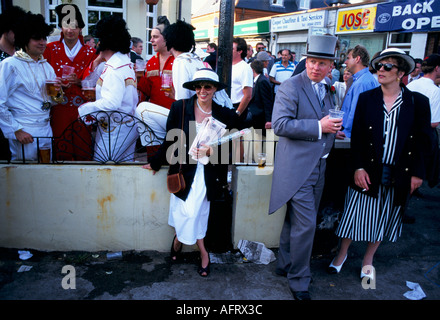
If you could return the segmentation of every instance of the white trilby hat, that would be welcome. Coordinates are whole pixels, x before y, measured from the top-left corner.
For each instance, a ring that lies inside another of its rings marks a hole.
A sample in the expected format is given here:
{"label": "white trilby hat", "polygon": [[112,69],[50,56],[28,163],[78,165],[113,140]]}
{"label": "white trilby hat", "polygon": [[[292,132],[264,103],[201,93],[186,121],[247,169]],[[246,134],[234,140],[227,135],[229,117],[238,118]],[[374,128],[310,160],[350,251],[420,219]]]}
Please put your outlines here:
{"label": "white trilby hat", "polygon": [[386,58],[391,57],[399,57],[403,59],[407,62],[408,66],[409,67],[404,69],[406,75],[410,73],[414,70],[415,66],[415,62],[413,58],[402,50],[403,49],[395,48],[389,48],[384,50],[377,57],[373,59],[372,59],[370,63],[373,68],[377,63]]}
{"label": "white trilby hat", "polygon": [[335,54],[336,50],[337,37],[330,35],[311,35],[308,40],[307,49],[307,53],[303,56],[309,57],[313,57],[332,60],[340,60]]}

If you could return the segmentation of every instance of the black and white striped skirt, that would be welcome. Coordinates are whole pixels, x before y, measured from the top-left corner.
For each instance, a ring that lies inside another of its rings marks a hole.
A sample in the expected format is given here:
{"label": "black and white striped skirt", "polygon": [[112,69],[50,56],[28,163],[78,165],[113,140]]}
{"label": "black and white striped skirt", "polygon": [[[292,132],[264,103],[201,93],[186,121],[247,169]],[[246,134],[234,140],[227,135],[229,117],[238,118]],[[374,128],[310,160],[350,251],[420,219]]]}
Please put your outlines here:
{"label": "black and white striped skirt", "polygon": [[338,227],[336,231],[336,235],[341,238],[348,238],[354,241],[366,241],[371,242],[382,241],[386,237],[389,241],[394,242],[400,237],[402,228],[402,218],[403,212],[402,207],[393,205],[394,191],[394,187],[387,187],[380,185],[379,190],[379,194],[377,198],[372,197],[357,191],[349,187],[346,195],[344,211]]}

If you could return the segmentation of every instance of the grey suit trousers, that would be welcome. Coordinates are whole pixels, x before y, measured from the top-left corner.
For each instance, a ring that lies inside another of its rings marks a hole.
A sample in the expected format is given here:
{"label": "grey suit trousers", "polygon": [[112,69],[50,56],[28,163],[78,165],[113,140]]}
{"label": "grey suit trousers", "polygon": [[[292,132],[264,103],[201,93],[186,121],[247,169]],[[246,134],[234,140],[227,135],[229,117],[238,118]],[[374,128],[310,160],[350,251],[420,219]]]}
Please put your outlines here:
{"label": "grey suit trousers", "polygon": [[317,213],[324,186],[324,182],[326,162],[324,158],[320,160],[310,176],[294,196],[287,203],[287,209],[285,218],[280,237],[279,255],[277,269],[281,270],[286,272],[290,288],[294,291],[308,291],[311,277],[310,262],[316,225]]}

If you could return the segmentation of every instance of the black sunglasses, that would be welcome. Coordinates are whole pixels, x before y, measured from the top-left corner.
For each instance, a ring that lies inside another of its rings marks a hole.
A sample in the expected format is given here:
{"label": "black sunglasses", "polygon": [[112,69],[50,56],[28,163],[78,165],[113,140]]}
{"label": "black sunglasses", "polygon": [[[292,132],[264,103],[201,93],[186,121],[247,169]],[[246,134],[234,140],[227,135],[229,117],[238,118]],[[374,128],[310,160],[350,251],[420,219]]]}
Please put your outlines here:
{"label": "black sunglasses", "polygon": [[210,90],[214,87],[211,85],[195,85],[194,88],[198,90],[202,89],[202,87],[206,89],[204,90]]}
{"label": "black sunglasses", "polygon": [[377,63],[376,65],[375,63],[374,69],[378,71],[382,68],[383,65],[385,71],[391,71],[393,67],[396,67],[397,69],[397,66],[393,64],[389,63]]}

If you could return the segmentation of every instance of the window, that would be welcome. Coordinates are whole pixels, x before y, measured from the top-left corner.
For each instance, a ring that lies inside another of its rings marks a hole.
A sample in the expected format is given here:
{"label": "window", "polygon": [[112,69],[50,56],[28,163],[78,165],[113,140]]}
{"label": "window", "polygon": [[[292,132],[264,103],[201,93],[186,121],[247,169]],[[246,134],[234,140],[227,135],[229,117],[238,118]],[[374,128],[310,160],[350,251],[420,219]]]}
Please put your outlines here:
{"label": "window", "polygon": [[88,31],[83,34],[92,34],[95,26],[98,21],[104,17],[110,15],[119,15],[125,19],[126,1],[128,0],[87,0],[86,15],[87,19],[85,20],[86,25],[85,29]]}
{"label": "window", "polygon": [[157,6],[153,5],[147,5],[146,20],[146,51],[146,58],[147,60],[151,58],[155,53],[154,53],[152,45],[150,41],[151,39],[151,31],[157,23]]}
{"label": "window", "polygon": [[311,5],[311,0],[300,0],[298,5],[298,9],[301,10],[306,10],[310,9]]}
{"label": "window", "polygon": [[284,0],[272,0],[272,1],[271,5],[276,6],[284,6]]}
{"label": "window", "polygon": [[61,0],[46,0],[45,11],[45,17],[46,23],[51,25],[55,27],[56,29],[58,26],[58,18],[55,12],[55,7],[63,3],[62,2]]}
{"label": "window", "polygon": [[389,45],[392,46],[410,46],[411,44],[412,37],[412,33],[391,33],[389,39]]}

